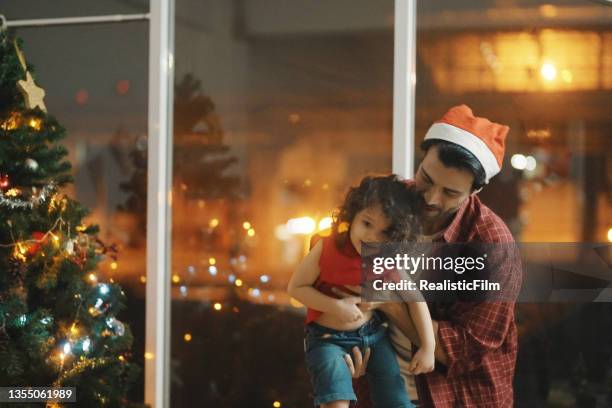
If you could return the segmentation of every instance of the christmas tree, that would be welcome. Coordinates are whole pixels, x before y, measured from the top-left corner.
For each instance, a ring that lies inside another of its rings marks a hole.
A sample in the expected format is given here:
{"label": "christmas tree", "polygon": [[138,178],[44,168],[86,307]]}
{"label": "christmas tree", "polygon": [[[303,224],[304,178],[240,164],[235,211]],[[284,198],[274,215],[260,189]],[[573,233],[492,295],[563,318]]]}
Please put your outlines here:
{"label": "christmas tree", "polygon": [[[176,214],[176,209],[189,201],[207,202],[210,208],[220,205],[222,200],[235,204],[241,201],[245,193],[241,185],[241,179],[231,173],[232,168],[239,160],[230,153],[230,147],[224,143],[224,133],[213,100],[203,92],[201,81],[190,74],[186,74],[175,84],[174,99],[173,140],[173,184],[173,198],[175,205],[174,231],[180,230],[183,214]],[[145,145],[137,141],[135,148],[129,154],[134,169],[129,179],[121,184],[121,188],[127,195],[125,203],[117,209],[136,218],[137,229],[131,234],[129,243],[133,246],[143,245],[146,236],[147,170],[147,153]],[[199,229],[204,246],[213,245],[219,240],[219,229],[209,225],[208,221],[201,220],[202,226],[191,216],[187,216],[194,229]],[[237,231],[242,231],[242,223],[233,219]],[[231,232],[226,228],[227,235]]]}
{"label": "christmas tree", "polygon": [[224,136],[219,117],[215,110],[215,106],[211,98],[202,93],[201,82],[188,73],[175,87],[174,126],[174,161],[181,164],[174,167],[174,181],[179,187],[187,185],[188,189],[183,188],[186,198],[207,199],[236,199],[239,194],[240,181],[238,177],[228,174],[228,169],[238,161],[236,157],[229,155],[230,147],[223,143]]}
{"label": "christmas tree", "polygon": [[[59,143],[66,135],[65,129],[47,111],[43,100],[44,91],[36,85],[33,67],[26,62],[20,50],[22,43],[10,32],[3,30],[0,34],[0,386],[76,387],[77,402],[68,405],[83,407],[128,407],[126,396],[129,387],[140,374],[140,369],[130,362],[132,337],[129,327],[116,318],[124,306],[125,296],[121,288],[111,280],[106,283],[96,271],[100,262],[116,255],[97,238],[98,227],[84,224],[88,210],[61,192],[62,188],[71,182],[70,165],[66,160],[67,150]],[[64,406],[49,401],[48,406]],[[41,406],[34,403],[19,406]]]}

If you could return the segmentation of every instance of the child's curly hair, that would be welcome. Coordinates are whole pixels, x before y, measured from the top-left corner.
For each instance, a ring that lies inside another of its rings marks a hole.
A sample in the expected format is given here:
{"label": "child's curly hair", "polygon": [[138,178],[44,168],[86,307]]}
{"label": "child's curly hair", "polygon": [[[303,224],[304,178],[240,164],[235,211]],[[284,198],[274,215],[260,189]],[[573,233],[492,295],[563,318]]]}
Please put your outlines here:
{"label": "child's curly hair", "polygon": [[387,234],[390,240],[396,242],[410,241],[415,240],[420,230],[418,218],[420,200],[414,189],[409,187],[394,174],[384,176],[368,176],[362,179],[359,186],[350,188],[343,203],[333,215],[333,224],[332,229],[336,234],[336,243],[340,246],[344,246],[348,234],[341,231],[341,225],[351,224],[357,213],[367,208],[378,205],[383,213],[390,221],[390,226]]}

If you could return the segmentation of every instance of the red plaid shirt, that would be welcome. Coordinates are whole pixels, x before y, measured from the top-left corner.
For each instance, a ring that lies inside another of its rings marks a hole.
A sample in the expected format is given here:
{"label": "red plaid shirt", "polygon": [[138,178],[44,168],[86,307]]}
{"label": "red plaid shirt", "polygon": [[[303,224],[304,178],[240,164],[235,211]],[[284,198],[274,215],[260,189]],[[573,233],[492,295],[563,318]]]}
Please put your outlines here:
{"label": "red plaid shirt", "polygon": [[[436,363],[436,369],[431,373],[416,376],[419,400],[422,407],[513,407],[513,390],[512,385],[518,344],[514,313],[514,302],[494,302],[470,303],[458,301],[452,304],[429,304],[432,318],[438,322],[440,345],[448,356],[448,366]],[[440,240],[449,243],[477,242],[490,243],[512,243],[514,239],[503,221],[479,200],[474,194],[462,206]],[[501,284],[514,288],[516,294],[519,290],[522,276],[520,264],[514,256],[497,260],[504,264]],[[358,408],[367,408],[371,406],[364,378],[357,380]]]}

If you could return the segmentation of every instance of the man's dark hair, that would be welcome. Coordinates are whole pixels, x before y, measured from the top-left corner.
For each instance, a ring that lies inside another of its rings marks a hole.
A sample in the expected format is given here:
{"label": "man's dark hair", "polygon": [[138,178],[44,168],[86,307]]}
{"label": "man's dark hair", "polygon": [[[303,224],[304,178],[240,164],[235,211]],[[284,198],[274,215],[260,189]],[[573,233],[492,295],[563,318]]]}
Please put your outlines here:
{"label": "man's dark hair", "polygon": [[422,141],[421,148],[425,153],[433,146],[437,146],[438,157],[443,164],[447,167],[451,167],[469,171],[474,177],[472,187],[472,191],[479,189],[485,185],[486,175],[485,171],[481,163],[473,154],[463,147],[457,144],[443,140],[437,139],[430,139]]}

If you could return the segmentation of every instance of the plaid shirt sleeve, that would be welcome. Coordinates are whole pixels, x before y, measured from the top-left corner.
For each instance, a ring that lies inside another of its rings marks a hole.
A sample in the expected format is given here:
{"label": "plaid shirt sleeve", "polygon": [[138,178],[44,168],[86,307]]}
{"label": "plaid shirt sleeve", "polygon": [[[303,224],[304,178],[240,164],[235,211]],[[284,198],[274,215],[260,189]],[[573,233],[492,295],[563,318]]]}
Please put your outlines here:
{"label": "plaid shirt sleeve", "polygon": [[483,358],[487,353],[498,349],[504,342],[510,327],[514,320],[514,305],[506,303],[484,303],[461,314],[456,322],[446,321],[439,321],[439,336],[440,344],[448,356],[447,377],[461,376],[477,369],[482,365]]}
{"label": "plaid shirt sleeve", "polygon": [[480,367],[486,354],[497,350],[505,343],[509,331],[514,325],[514,303],[520,289],[521,277],[520,257],[514,243],[487,243],[488,252],[489,278],[501,284],[500,297],[502,301],[486,301],[478,303],[470,302],[458,302],[453,305],[447,319],[439,321],[439,336],[440,344],[448,356],[447,376],[452,377],[466,374]]}

